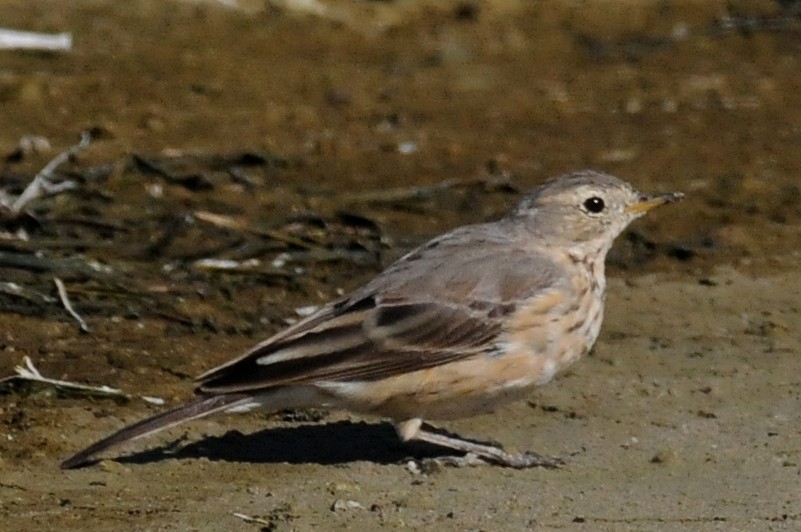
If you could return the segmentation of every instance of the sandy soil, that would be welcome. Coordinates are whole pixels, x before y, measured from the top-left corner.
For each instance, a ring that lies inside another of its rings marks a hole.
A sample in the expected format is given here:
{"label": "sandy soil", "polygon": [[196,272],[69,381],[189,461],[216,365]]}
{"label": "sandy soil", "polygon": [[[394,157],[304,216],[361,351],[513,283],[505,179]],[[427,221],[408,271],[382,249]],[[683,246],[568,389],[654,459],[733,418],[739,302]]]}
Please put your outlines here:
{"label": "sandy soil", "polygon": [[[566,458],[560,470],[513,470],[490,467],[418,471],[407,460],[436,453],[435,449],[402,446],[387,423],[326,411],[212,417],[132,445],[91,468],[61,472],[58,461],[96,438],[159,409],[145,402],[65,396],[47,388],[17,388],[0,395],[0,530],[279,530],[396,528],[473,530],[560,529],[712,530],[797,529],[801,524],[801,338],[796,331],[801,309],[801,188],[801,50],[799,17],[782,15],[777,2],[626,2],[612,15],[606,2],[334,2],[320,15],[301,14],[289,1],[237,11],[206,3],[96,0],[82,3],[0,1],[3,26],[74,34],[77,48],[68,55],[0,51],[0,188],[16,194],[47,161],[91,127],[99,137],[63,169],[65,178],[79,176],[80,190],[36,203],[25,220],[3,218],[0,251],[103,263],[109,276],[62,270],[33,271],[0,262],[0,278],[55,296],[52,278],[59,274],[93,333],[84,335],[58,304],[40,306],[0,293],[0,375],[10,375],[26,355],[45,375],[160,397],[174,405],[191,394],[192,378],[280,328],[299,306],[318,304],[362,283],[404,250],[449,227],[497,216],[516,202],[518,191],[571,168],[594,167],[624,177],[646,191],[684,190],[688,199],[637,222],[610,253],[608,312],[594,353],[531,398],[489,415],[447,424],[449,430]],[[294,256],[290,269],[222,273],[198,267],[199,258],[261,259],[268,266],[289,248],[272,236],[314,238],[315,253]],[[53,147],[12,156],[24,135],[43,135]],[[208,213],[224,216],[229,225],[210,223]],[[141,161],[155,161],[168,171],[157,173]]]}

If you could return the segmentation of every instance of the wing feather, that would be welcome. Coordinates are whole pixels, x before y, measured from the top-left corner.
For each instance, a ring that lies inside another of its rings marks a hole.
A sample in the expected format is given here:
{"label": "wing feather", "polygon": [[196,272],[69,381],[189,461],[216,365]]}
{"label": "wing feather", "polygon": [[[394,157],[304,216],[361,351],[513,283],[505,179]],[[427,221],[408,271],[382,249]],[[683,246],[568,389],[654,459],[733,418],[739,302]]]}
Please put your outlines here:
{"label": "wing feather", "polygon": [[[471,230],[461,229],[437,239],[407,255],[363,287],[344,297],[325,306],[318,312],[259,344],[242,356],[199,377],[199,390],[208,393],[251,391],[289,384],[305,384],[323,381],[378,380],[405,372],[425,369],[457,360],[493,352],[502,329],[503,320],[522,303],[561,282],[558,267],[536,250],[509,249],[507,238],[495,229],[483,234],[484,226],[474,226]],[[492,270],[487,270],[487,254],[495,255]],[[481,239],[481,246],[474,246],[475,239]]]}
{"label": "wing feather", "polygon": [[[221,372],[208,374],[201,383],[201,391],[215,393],[246,391],[280,385],[306,383],[323,380],[376,380],[412,370],[426,368],[485,352],[490,344],[486,341],[500,333],[500,323],[471,311],[439,303],[430,302],[388,306],[377,304],[369,311],[359,310],[357,327],[351,316],[331,318],[329,327],[257,349],[236,365],[228,366]],[[339,328],[332,326],[338,322],[344,325]]]}

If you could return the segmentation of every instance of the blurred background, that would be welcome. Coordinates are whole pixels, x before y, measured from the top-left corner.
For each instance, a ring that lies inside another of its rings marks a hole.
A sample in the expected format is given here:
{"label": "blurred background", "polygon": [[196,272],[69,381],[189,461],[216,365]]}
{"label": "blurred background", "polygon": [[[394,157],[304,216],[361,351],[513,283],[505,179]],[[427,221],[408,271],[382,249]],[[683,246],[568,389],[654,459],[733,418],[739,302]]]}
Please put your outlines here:
{"label": "blurred background", "polygon": [[[485,1],[214,1],[40,2],[0,2],[4,27],[73,35],[73,48],[66,52],[0,51],[0,146],[3,186],[21,186],[57,153],[76,143],[82,130],[94,130],[100,137],[78,157],[82,168],[113,164],[125,183],[112,182],[113,203],[175,213],[175,200],[188,212],[212,195],[228,208],[271,224],[294,213],[349,211],[366,216],[396,236],[428,236],[450,226],[495,216],[515,200],[494,196],[508,186],[525,189],[550,176],[583,167],[598,168],[623,177],[645,191],[681,189],[690,195],[681,211],[665,212],[642,222],[637,244],[671,241],[673,255],[694,255],[695,264],[757,262],[766,267],[777,250],[798,249],[801,208],[798,175],[801,99],[799,2],[785,1],[709,2],[677,1],[591,2],[489,0]],[[143,175],[130,156],[170,159],[170,174],[190,173],[201,179],[181,187],[161,186],[158,201],[142,197],[148,184],[165,185],[164,176]],[[433,186],[436,190],[406,191],[393,199],[413,204],[388,209],[392,196],[369,197],[378,190]],[[20,153],[20,139],[31,136],[46,139],[45,149],[35,145]],[[203,157],[232,157],[211,169]],[[254,154],[250,168],[236,157]]]}

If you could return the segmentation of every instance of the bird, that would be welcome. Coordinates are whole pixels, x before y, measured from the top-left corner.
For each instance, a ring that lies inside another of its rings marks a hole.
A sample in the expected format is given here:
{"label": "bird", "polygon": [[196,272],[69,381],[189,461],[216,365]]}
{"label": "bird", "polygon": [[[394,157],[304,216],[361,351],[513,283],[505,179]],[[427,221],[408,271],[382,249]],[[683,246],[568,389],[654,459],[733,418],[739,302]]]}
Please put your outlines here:
{"label": "bird", "polygon": [[546,181],[524,196],[517,206],[497,221],[463,226],[440,235],[403,256],[363,286],[323,306],[314,313],[261,342],[234,359],[197,377],[194,400],[123,428],[62,461],[61,468],[68,469],[93,463],[98,455],[118,445],[217,412],[242,412],[258,408],[273,411],[320,407],[391,419],[402,442],[422,441],[456,452],[453,464],[492,464],[516,468],[558,466],[562,461],[530,451],[509,452],[499,444],[467,439],[431,426],[428,421],[446,421],[490,412],[510,401],[519,400],[588,353],[600,333],[605,301],[605,258],[614,241],[631,222],[657,206],[679,200],[683,193],[642,194],[619,178],[594,170],[578,170]]}

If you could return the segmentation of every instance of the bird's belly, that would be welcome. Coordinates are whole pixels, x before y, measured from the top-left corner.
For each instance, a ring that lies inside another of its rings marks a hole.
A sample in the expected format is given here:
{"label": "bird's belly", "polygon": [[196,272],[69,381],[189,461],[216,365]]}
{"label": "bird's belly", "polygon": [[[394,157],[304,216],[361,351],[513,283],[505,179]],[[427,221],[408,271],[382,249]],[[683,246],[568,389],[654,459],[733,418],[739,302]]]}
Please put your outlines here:
{"label": "bird's belly", "polygon": [[498,406],[525,397],[533,387],[548,381],[561,367],[553,355],[533,352],[529,349],[519,348],[497,355],[482,355],[426,369],[374,381],[331,382],[317,384],[335,397],[337,406],[354,411],[402,420],[417,417],[435,420],[453,419],[491,412]]}

